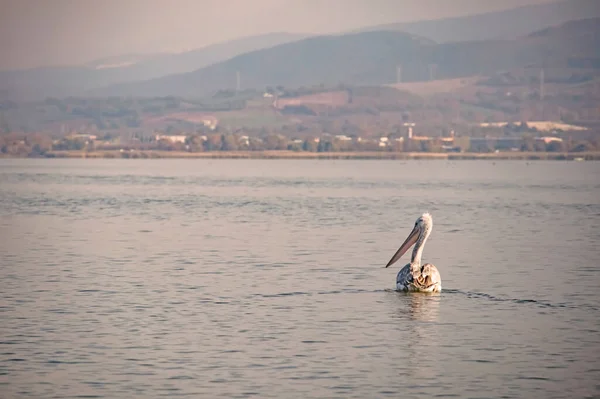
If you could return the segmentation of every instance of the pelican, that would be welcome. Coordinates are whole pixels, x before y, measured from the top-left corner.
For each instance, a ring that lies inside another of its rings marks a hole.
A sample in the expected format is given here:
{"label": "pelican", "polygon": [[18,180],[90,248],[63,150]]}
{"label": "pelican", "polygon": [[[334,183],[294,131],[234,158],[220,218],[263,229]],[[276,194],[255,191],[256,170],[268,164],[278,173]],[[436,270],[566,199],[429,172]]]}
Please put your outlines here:
{"label": "pelican", "polygon": [[396,279],[396,289],[402,291],[441,292],[441,278],[437,269],[433,264],[427,263],[421,266],[421,259],[424,246],[431,232],[433,224],[432,217],[429,213],[423,213],[416,221],[412,231],[385,267],[386,268],[393,264],[414,244],[415,246],[413,250],[410,263],[404,266],[398,273]]}

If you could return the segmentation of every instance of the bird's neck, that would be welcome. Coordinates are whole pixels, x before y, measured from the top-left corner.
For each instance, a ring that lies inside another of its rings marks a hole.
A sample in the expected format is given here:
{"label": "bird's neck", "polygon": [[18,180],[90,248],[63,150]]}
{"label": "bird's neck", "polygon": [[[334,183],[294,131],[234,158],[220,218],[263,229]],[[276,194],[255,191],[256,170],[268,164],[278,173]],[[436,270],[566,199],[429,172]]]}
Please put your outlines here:
{"label": "bird's neck", "polygon": [[427,240],[430,232],[429,229],[425,229],[419,236],[413,250],[411,258],[411,271],[415,272],[421,270],[421,263],[422,255],[425,243]]}

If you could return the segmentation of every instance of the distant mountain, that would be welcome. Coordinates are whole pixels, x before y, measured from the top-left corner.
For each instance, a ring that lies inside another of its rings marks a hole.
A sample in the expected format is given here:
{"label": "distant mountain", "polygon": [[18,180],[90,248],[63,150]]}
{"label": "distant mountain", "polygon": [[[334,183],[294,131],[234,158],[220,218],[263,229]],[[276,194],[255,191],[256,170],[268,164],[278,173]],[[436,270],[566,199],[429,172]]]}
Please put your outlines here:
{"label": "distant mountain", "polygon": [[179,74],[146,81],[112,86],[94,91],[95,96],[173,96],[196,97],[212,93],[221,89],[232,89],[236,87],[236,73],[240,73],[242,88],[263,89],[267,86],[280,85],[290,87],[309,86],[321,84],[330,86],[342,83],[353,85],[374,85],[394,83],[397,76],[397,67],[401,66],[402,81],[421,81],[430,79],[430,65],[436,65],[431,71],[436,79],[464,77],[480,74],[488,74],[501,70],[537,66],[564,68],[575,67],[600,68],[600,18],[568,22],[560,26],[546,29],[514,40],[495,40],[437,44],[431,41],[402,32],[390,31],[375,31],[335,36],[323,36],[306,39],[244,54],[190,73]]}
{"label": "distant mountain", "polygon": [[[572,20],[600,17],[599,0],[570,0],[553,3],[522,7],[510,10],[457,18],[388,25],[366,28],[346,35],[317,37],[303,42],[310,35],[283,33],[274,33],[239,39],[183,53],[173,54],[125,55],[100,59],[83,66],[42,68],[14,71],[0,71],[0,100],[24,101],[50,97],[83,96],[87,93],[127,93],[168,94],[185,93],[195,95],[209,93],[218,89],[235,87],[236,72],[240,70],[242,87],[262,88],[264,84],[305,85],[333,82],[364,83],[381,82],[391,83],[395,80],[397,64],[402,64],[402,81],[426,80],[429,75],[429,64],[436,63],[435,77],[464,76],[470,73],[489,71],[492,66],[480,54],[489,54],[490,59],[496,60],[498,69],[522,64],[520,60],[540,61],[526,52],[533,50],[533,40],[526,38],[528,45],[509,41]],[[189,83],[181,82],[175,75],[194,72],[194,77],[185,77]],[[254,52],[276,47],[273,52]],[[294,42],[298,47],[280,47]],[[544,47],[539,42],[534,53]],[[152,81],[163,76],[165,81]],[[456,51],[463,51],[457,59]],[[526,51],[519,55],[514,51]],[[500,53],[509,58],[498,57]],[[163,82],[174,82],[172,86]],[[442,46],[434,46],[434,41]],[[279,59],[280,55],[289,59]]]}
{"label": "distant mountain", "polygon": [[158,53],[154,54],[126,54],[102,58],[87,63],[82,66],[92,69],[99,69],[120,68],[129,67],[153,60],[159,59],[162,57],[169,57],[171,53]]}
{"label": "distant mountain", "polygon": [[212,65],[194,72],[169,76],[162,78],[128,84],[118,85],[96,91],[100,95],[121,95],[152,96],[173,95],[193,97],[222,89],[236,88],[236,73],[240,72],[241,84],[242,88],[263,88],[270,85],[283,85],[295,87],[315,83],[335,84],[345,82],[376,84],[382,81],[389,82],[395,74],[395,67],[384,72],[385,66],[393,65],[401,59],[417,55],[421,46],[435,45],[430,41],[416,38],[405,33],[384,31],[338,36],[320,36],[243,54],[224,62]]}
{"label": "distant mountain", "polygon": [[172,54],[162,54],[143,57],[133,55],[115,59],[111,58],[95,61],[92,65],[97,69],[107,68],[109,66],[130,63],[129,68],[122,68],[130,74],[126,80],[144,80],[174,74],[188,72],[219,62],[223,61],[243,53],[249,52],[303,39],[310,36],[305,34],[279,33],[270,33],[263,35],[247,37],[213,45],[190,51]]}
{"label": "distant mountain", "polygon": [[390,24],[364,28],[350,32],[355,33],[371,31],[392,30],[400,31],[429,38],[439,43],[500,39],[513,39],[552,26],[560,25],[571,20],[600,17],[600,2],[596,0],[568,0],[554,3],[550,3],[520,7],[503,11],[438,20],[430,20],[407,23]]}
{"label": "distant mountain", "polygon": [[165,53],[145,55],[132,54],[106,58],[94,61],[83,66],[38,68],[26,70],[0,71],[0,99],[9,99],[14,101],[43,98],[48,96],[61,97],[72,95],[80,95],[88,90],[113,84],[151,79],[173,74],[193,71],[211,64],[226,60],[240,54],[306,38],[306,34],[276,33],[248,37],[212,45],[192,51],[174,54]]}

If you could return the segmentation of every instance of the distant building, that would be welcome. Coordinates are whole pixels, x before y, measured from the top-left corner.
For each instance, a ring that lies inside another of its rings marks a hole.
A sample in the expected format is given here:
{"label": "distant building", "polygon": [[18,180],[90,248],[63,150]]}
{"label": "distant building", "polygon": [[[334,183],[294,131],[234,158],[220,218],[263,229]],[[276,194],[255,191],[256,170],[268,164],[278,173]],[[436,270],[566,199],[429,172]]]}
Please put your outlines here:
{"label": "distant building", "polygon": [[[529,128],[534,128],[540,131],[554,131],[558,130],[569,131],[576,131],[589,130],[585,127],[568,124],[560,122],[546,121],[526,121],[526,123]],[[510,122],[495,122],[491,123],[480,123],[480,127],[502,127],[506,126]],[[514,122],[515,125],[518,125],[522,122]]]}
{"label": "distant building", "polygon": [[497,149],[511,150],[513,148],[520,148],[523,141],[521,137],[485,137],[481,138],[477,137],[471,137],[469,140],[471,149],[491,148],[490,147]]}
{"label": "distant building", "polygon": [[238,142],[243,145],[249,146],[250,142],[250,140],[249,136],[245,135],[239,137]]}
{"label": "distant building", "polygon": [[550,136],[546,136],[542,137],[536,137],[536,140],[541,141],[542,141],[546,144],[550,143],[551,142],[562,142],[563,140],[562,138]]}
{"label": "distant building", "polygon": [[412,134],[409,138],[409,139],[417,141],[430,141],[432,138],[428,136],[412,136]]}
{"label": "distant building", "polygon": [[156,141],[165,140],[169,141],[172,143],[185,143],[187,136],[185,135],[162,135],[158,134],[155,136],[156,140]]}
{"label": "distant building", "polygon": [[218,119],[214,117],[210,116],[207,116],[202,119],[202,121],[203,125],[213,131],[215,130],[218,124]]}
{"label": "distant building", "polygon": [[81,134],[75,133],[68,136],[69,139],[82,139],[90,141],[98,140],[96,135],[88,134]]}
{"label": "distant building", "polygon": [[411,139],[412,137],[413,139],[413,127],[417,126],[416,125],[415,123],[407,123],[409,122],[405,123],[404,122],[403,126],[408,127],[408,133],[407,138]]}

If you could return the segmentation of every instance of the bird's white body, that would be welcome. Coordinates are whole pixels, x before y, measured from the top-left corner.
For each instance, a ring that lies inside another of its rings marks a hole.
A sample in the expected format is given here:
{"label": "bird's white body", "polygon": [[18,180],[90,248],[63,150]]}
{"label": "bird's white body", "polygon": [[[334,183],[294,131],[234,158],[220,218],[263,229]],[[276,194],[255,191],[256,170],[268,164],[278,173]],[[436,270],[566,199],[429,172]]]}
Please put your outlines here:
{"label": "bird's white body", "polygon": [[439,272],[435,266],[431,264],[425,264],[421,270],[421,276],[416,279],[412,276],[411,269],[411,265],[409,263],[398,272],[396,279],[396,289],[400,291],[423,292],[441,292],[442,287],[441,284],[441,278]]}
{"label": "bird's white body", "polygon": [[436,267],[432,264],[428,263],[421,265],[421,258],[424,245],[432,230],[433,224],[431,214],[425,213],[418,218],[412,231],[386,266],[386,268],[394,263],[414,244],[415,246],[411,258],[411,262],[403,267],[398,273],[396,279],[396,289],[400,291],[421,292],[441,292],[442,287],[440,274]]}

